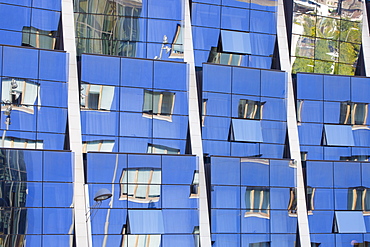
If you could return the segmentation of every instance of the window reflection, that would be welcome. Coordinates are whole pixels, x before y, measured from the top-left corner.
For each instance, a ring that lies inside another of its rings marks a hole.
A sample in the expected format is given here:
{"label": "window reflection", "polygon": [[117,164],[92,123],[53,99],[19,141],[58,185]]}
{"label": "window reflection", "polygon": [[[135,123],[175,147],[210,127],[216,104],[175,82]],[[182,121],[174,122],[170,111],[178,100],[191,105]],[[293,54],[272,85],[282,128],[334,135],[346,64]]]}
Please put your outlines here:
{"label": "window reflection", "polygon": [[82,149],[83,153],[92,152],[112,152],[115,144],[115,141],[111,140],[97,140],[95,141],[87,141],[83,142],[82,147]]}
{"label": "window reflection", "polygon": [[19,138],[9,136],[4,138],[4,143],[3,147],[10,148],[32,149],[43,149],[43,141],[41,140],[33,140],[29,139]]}
{"label": "window reflection", "polygon": [[255,101],[253,100],[252,100],[243,99],[239,100],[238,112],[238,116],[239,118],[254,119],[262,119],[262,117],[263,107],[266,102]]}
{"label": "window reflection", "polygon": [[362,187],[356,187],[354,188],[349,188],[348,190],[347,203],[347,209],[350,210],[358,210],[362,211],[367,214],[370,214],[370,193],[368,188]]}
{"label": "window reflection", "polygon": [[121,176],[120,181],[120,196],[119,200],[126,200],[139,203],[145,203],[158,202],[160,198],[161,188],[161,170],[156,168],[132,168],[128,169],[124,169]]}
{"label": "window reflection", "polygon": [[247,187],[245,193],[245,200],[247,209],[244,215],[244,217],[252,217],[269,218],[270,216],[269,210],[270,208],[270,190],[269,188],[261,187]]}
{"label": "window reflection", "polygon": [[[290,188],[290,197],[288,207],[288,212],[289,216],[294,217],[298,216],[297,215],[297,189],[295,188]],[[314,210],[314,202],[315,188],[308,187],[306,190],[306,197],[307,211],[309,215],[311,215],[313,210]]]}
{"label": "window reflection", "polygon": [[116,89],[112,86],[99,85],[87,84],[82,84],[81,87],[81,108],[87,110],[111,110],[113,100],[114,96],[114,89]]}
{"label": "window reflection", "polygon": [[184,57],[183,40],[183,35],[181,25],[178,24],[172,45],[171,53],[170,54],[169,58],[182,58]]}
{"label": "window reflection", "polygon": [[164,145],[148,144],[148,146],[147,153],[151,153],[166,154],[180,154],[180,149],[177,149],[165,146]]}
{"label": "window reflection", "polygon": [[161,235],[124,235],[122,239],[121,246],[126,247],[159,247],[161,242]]}
{"label": "window reflection", "polygon": [[341,102],[340,111],[340,118],[339,123],[342,124],[363,125],[365,125],[367,121],[368,113],[368,104],[366,103],[361,103],[345,102]]}
{"label": "window reflection", "polygon": [[157,119],[163,120],[172,121],[172,115],[174,106],[175,98],[175,93],[169,92],[157,92],[146,90],[144,90],[143,116],[146,117],[152,117],[152,116]]}
{"label": "window reflection", "polygon": [[199,171],[194,171],[194,173],[192,183],[190,186],[190,198],[199,198]]}
{"label": "window reflection", "polygon": [[37,48],[49,49],[53,50],[55,49],[56,41],[57,31],[47,31],[35,28],[36,27],[23,27],[22,32],[22,46],[29,46]]}
{"label": "window reflection", "polygon": [[240,66],[241,64],[242,59],[242,55],[238,54],[227,53],[223,52],[219,52],[217,47],[212,47],[209,55],[208,62],[211,63],[229,65]]}

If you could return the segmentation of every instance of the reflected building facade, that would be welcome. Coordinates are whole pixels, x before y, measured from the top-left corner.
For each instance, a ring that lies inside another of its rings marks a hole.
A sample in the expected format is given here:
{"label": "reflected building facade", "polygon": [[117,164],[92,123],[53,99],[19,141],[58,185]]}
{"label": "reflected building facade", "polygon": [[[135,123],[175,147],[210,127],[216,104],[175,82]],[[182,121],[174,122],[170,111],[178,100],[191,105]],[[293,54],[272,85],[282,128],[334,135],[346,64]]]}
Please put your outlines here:
{"label": "reflected building facade", "polygon": [[[68,246],[73,247],[174,247],[319,247],[370,246],[370,121],[368,112],[370,84],[369,54],[370,40],[367,12],[370,3],[360,0],[53,0],[0,0],[0,61],[1,103],[0,126],[0,247]],[[102,201],[98,194],[102,189],[109,192]]]}

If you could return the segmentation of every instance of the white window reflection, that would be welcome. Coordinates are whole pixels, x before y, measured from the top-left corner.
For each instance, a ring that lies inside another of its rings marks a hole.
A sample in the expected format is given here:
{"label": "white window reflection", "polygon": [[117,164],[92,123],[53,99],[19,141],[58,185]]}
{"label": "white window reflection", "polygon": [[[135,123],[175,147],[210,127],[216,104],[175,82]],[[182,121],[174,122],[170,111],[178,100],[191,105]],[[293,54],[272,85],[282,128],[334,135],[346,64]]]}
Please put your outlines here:
{"label": "white window reflection", "polygon": [[114,96],[114,90],[115,90],[114,86],[99,85],[87,84],[82,84],[81,87],[81,108],[87,110],[107,110],[107,111],[111,110],[113,100]]}
{"label": "white window reflection", "polygon": [[[295,188],[290,188],[290,197],[288,205],[288,212],[289,216],[293,217],[297,217],[297,189]],[[312,215],[314,208],[314,204],[315,188],[308,187],[306,190],[306,195],[307,213],[310,215]]]}
{"label": "white window reflection", "polygon": [[254,119],[262,119],[263,107],[266,102],[255,101],[253,100],[241,99],[239,100],[238,111],[238,116],[239,118]]}
{"label": "white window reflection", "polygon": [[146,90],[144,90],[143,116],[152,118],[151,117],[162,120],[171,121],[172,121],[172,116],[174,107],[175,97],[175,93],[169,92],[157,92]]}
{"label": "white window reflection", "polygon": [[342,124],[361,125],[365,125],[367,121],[368,113],[368,104],[366,103],[361,103],[345,102],[341,102],[340,111],[340,118],[339,123]]}
{"label": "white window reflection", "polygon": [[150,144],[148,144],[147,154],[148,153],[166,154],[180,154],[180,150],[178,149],[173,148],[162,145]]}
{"label": "white window reflection", "polygon": [[260,187],[247,187],[245,193],[246,211],[244,215],[244,217],[251,217],[268,218],[269,220],[270,214],[269,210],[270,208],[270,191],[268,188]]}
{"label": "white window reflection", "polygon": [[369,188],[363,187],[356,187],[354,188],[350,188],[348,189],[347,202],[347,210],[354,210],[363,211],[364,214],[369,215],[370,215],[370,192]]}
{"label": "white window reflection", "polygon": [[35,28],[36,27],[28,27],[24,26],[22,30],[22,46],[29,46],[37,48],[49,49],[53,50],[55,49],[56,41],[56,37],[57,31],[47,31]]}
{"label": "white window reflection", "polygon": [[124,235],[122,239],[122,241],[121,246],[126,247],[159,247],[161,242],[161,235]]}
{"label": "white window reflection", "polygon": [[115,141],[111,140],[98,140],[94,141],[87,141],[83,142],[82,147],[83,153],[92,152],[112,152],[115,144]]}
{"label": "white window reflection", "polygon": [[161,192],[161,170],[156,168],[131,168],[123,170],[120,180],[120,196],[119,200],[126,200],[139,203],[148,203],[155,202],[159,201]]}
{"label": "white window reflection", "polygon": [[4,148],[11,148],[30,149],[43,149],[43,141],[39,140],[32,140],[20,138],[10,137],[6,137],[4,140]]}
{"label": "white window reflection", "polygon": [[[22,79],[12,78],[4,78],[2,81],[2,111],[7,109],[8,105],[12,105],[12,110],[16,110],[24,112],[31,114],[34,114],[34,109],[33,105],[35,105],[38,97],[40,89],[40,85],[38,83]],[[42,104],[38,101],[38,105]]]}

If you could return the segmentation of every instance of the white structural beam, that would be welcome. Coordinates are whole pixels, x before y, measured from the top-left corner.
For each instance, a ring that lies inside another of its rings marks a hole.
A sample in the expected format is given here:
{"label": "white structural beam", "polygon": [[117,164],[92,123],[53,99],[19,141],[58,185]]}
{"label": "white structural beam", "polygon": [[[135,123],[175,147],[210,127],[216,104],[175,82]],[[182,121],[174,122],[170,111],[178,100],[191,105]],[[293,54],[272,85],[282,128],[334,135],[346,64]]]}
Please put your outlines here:
{"label": "white structural beam", "polygon": [[199,105],[198,92],[196,80],[194,56],[191,21],[189,0],[184,0],[184,25],[183,29],[184,38],[183,42],[184,46],[184,60],[188,66],[187,77],[188,75],[188,94],[189,120],[192,154],[196,155],[198,159],[199,171],[199,214],[200,246],[205,247],[211,247],[211,240],[207,194],[206,185],[206,180],[204,163],[200,120],[199,116]]}
{"label": "white structural beam", "polygon": [[87,211],[86,206],[86,197],[84,185],[84,172],[82,152],[82,146],[80,112],[80,105],[79,100],[80,94],[80,90],[78,82],[78,77],[75,40],[75,31],[73,5],[73,0],[62,0],[62,13],[63,35],[64,50],[68,53],[69,57],[68,70],[69,71],[68,78],[68,122],[69,130],[70,148],[74,155],[74,209],[75,231],[76,247],[88,247],[90,238],[88,231],[88,225],[86,222],[86,215]]}
{"label": "white structural beam", "polygon": [[366,76],[370,76],[370,41],[369,26],[367,13],[366,2],[364,2],[363,10],[363,14],[362,33],[362,47],[363,51],[364,61],[365,72]]}
{"label": "white structural beam", "polygon": [[281,68],[282,70],[287,72],[287,125],[291,158],[294,159],[297,165],[297,177],[296,175],[297,183],[297,211],[299,230],[300,243],[302,247],[311,247],[307,212],[306,203],[304,181],[301,158],[297,124],[296,117],[294,94],[291,72],[291,66],[289,54],[288,39],[286,29],[285,14],[283,0],[278,0],[277,34],[278,43]]}

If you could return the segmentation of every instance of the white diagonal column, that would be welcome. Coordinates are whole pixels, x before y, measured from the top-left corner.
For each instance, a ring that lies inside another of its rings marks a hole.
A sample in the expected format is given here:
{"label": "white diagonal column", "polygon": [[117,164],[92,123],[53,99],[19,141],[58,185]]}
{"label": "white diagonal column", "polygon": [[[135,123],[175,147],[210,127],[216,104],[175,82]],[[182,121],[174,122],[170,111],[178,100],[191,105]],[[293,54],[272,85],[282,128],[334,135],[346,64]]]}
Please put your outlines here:
{"label": "white diagonal column", "polygon": [[75,31],[73,5],[73,0],[62,0],[62,24],[64,49],[69,55],[69,59],[68,68],[69,72],[68,77],[68,120],[69,132],[70,148],[74,155],[74,205],[75,227],[75,231],[76,247],[88,247],[90,238],[86,221],[86,198],[84,186],[84,172],[82,152],[82,146],[80,112],[80,105],[79,103],[80,91],[78,83],[78,77],[75,40]]}
{"label": "white diagonal column", "polygon": [[297,165],[297,178],[296,176],[297,184],[297,215],[298,219],[300,243],[302,247],[310,247],[311,245],[309,230],[308,219],[306,204],[304,181],[301,158],[297,124],[296,117],[294,95],[292,78],[291,73],[291,67],[287,37],[285,17],[283,0],[278,0],[277,34],[281,69],[287,72],[287,125],[291,158],[294,159]]}
{"label": "white diagonal column", "polygon": [[370,39],[369,26],[367,12],[366,3],[362,3],[364,4],[363,9],[363,14],[362,33],[362,47],[364,59],[365,72],[366,76],[370,76]]}
{"label": "white diagonal column", "polygon": [[184,25],[183,30],[184,38],[183,42],[184,50],[184,60],[188,66],[187,77],[188,75],[188,92],[189,122],[192,154],[196,155],[198,159],[199,171],[199,217],[200,239],[200,246],[205,247],[211,247],[211,239],[210,230],[208,205],[206,185],[206,181],[204,164],[200,120],[199,116],[198,92],[196,80],[194,56],[191,21],[189,0],[184,0]]}

